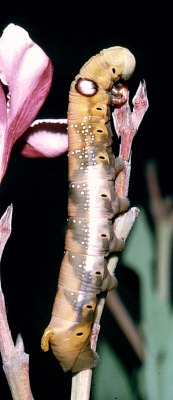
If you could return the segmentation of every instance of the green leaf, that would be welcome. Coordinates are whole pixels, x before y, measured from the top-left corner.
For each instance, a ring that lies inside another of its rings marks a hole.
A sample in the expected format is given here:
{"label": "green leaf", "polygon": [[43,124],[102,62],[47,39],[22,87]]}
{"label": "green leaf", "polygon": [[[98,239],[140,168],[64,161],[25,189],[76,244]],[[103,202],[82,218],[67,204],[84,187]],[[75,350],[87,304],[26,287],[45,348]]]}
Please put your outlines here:
{"label": "green leaf", "polygon": [[108,342],[104,339],[99,338],[98,353],[100,357],[100,362],[93,371],[93,376],[91,392],[91,400],[135,400],[135,397],[131,387],[129,377],[125,369],[119,359],[116,355],[114,351],[112,351],[110,346]]}

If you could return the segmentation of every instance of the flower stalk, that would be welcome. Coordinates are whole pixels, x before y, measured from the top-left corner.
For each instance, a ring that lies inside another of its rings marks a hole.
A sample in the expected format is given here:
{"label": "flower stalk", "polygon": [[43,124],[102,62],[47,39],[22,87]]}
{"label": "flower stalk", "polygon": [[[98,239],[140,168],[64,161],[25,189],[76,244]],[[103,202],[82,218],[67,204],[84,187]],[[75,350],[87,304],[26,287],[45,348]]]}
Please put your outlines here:
{"label": "flower stalk", "polygon": [[[8,323],[6,312],[4,297],[1,286],[1,280],[0,282],[0,349],[2,357],[3,365],[3,369],[7,379],[11,392],[12,396],[14,400],[34,400],[31,392],[29,378],[29,356],[24,352],[24,348],[22,338],[19,336],[15,347],[14,345],[10,329]],[[11,234],[11,227],[13,207],[11,204],[7,209],[3,215],[0,220],[0,257],[2,257],[3,251],[8,240]]]}

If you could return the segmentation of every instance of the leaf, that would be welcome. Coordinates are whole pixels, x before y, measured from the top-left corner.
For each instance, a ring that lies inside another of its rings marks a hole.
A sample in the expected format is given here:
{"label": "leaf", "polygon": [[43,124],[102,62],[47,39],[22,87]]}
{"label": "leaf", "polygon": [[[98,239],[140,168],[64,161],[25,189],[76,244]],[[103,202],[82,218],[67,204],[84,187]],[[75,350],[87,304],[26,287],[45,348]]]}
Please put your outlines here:
{"label": "leaf", "polygon": [[98,346],[98,351],[100,358],[100,362],[96,367],[93,372],[93,378],[91,392],[92,397],[91,400],[135,400],[135,395],[132,390],[128,375],[120,360],[112,350],[108,342],[104,339],[100,339]]}

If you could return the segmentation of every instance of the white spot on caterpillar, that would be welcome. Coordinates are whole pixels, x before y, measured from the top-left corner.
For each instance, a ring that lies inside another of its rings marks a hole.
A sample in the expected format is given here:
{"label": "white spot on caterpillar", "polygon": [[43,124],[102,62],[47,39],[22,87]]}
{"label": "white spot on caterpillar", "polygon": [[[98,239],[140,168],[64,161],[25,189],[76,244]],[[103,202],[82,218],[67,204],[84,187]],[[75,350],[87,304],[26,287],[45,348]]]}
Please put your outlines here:
{"label": "white spot on caterpillar", "polygon": [[83,300],[83,296],[84,295],[80,294],[78,296],[78,302],[81,302]]}
{"label": "white spot on caterpillar", "polygon": [[97,85],[94,81],[86,79],[79,78],[76,83],[75,87],[77,92],[85,96],[92,96],[96,94],[98,90],[98,86]]}

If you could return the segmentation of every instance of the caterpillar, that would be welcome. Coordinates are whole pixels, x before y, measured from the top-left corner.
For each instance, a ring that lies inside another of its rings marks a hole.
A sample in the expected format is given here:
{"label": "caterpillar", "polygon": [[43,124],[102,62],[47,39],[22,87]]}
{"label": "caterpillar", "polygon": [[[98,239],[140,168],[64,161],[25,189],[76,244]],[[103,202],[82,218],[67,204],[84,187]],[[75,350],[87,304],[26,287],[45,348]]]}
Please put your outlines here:
{"label": "caterpillar", "polygon": [[41,347],[43,351],[48,351],[50,342],[53,353],[58,360],[64,372],[69,371],[76,372],[96,366],[99,358],[97,353],[92,350],[90,344],[91,332],[99,293],[111,290],[116,286],[116,278],[111,276],[107,268],[107,259],[110,253],[122,250],[123,246],[123,239],[117,239],[112,226],[115,216],[129,207],[128,199],[119,199],[115,192],[115,179],[122,167],[122,161],[115,157],[112,148],[111,114],[110,110],[111,106],[121,105],[124,100],[121,95],[119,88],[114,85],[121,79],[128,80],[131,76],[135,68],[135,58],[129,50],[118,45],[101,51],[86,62],[70,86],[67,118],[68,124],[68,170],[69,186],[68,209],[68,223],[65,238],[65,249],[59,275],[57,292],[54,301],[51,320],[44,332],[41,341]]}

